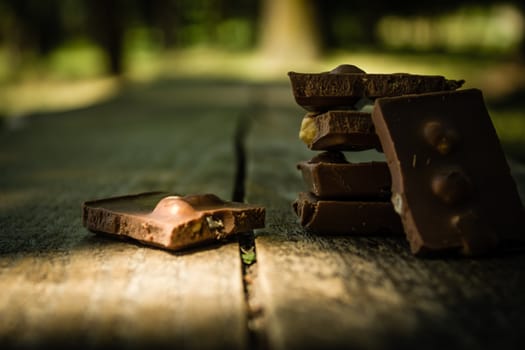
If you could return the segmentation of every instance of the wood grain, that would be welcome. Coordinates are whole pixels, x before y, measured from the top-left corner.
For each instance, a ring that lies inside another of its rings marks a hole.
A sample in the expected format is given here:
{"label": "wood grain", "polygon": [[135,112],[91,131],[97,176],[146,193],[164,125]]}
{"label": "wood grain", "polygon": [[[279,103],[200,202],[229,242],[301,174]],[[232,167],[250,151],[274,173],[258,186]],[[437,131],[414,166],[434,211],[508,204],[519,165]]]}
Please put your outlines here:
{"label": "wood grain", "polygon": [[[297,137],[303,111],[295,105],[288,85],[248,88],[241,85],[159,82],[149,87],[127,90],[117,99],[83,110],[22,118],[0,133],[0,348],[136,348],[250,348],[259,345],[248,340],[267,340],[261,344],[272,349],[349,347],[375,349],[402,348],[519,348],[524,339],[525,257],[520,252],[481,259],[445,259],[423,260],[411,256],[404,238],[368,237],[317,237],[301,230],[290,205],[304,185],[295,164],[314,155]],[[247,268],[246,280],[249,297],[247,310],[244,299],[238,243],[212,245],[175,254],[120,240],[107,239],[86,231],[81,224],[81,203],[87,200],[160,189],[183,194],[212,192],[226,199],[232,195],[234,174],[233,140],[239,112],[254,119],[246,150],[247,166],[246,201],[267,206],[267,228],[256,232],[257,263]],[[522,197],[525,193],[525,165],[512,162]],[[350,161],[382,159],[376,152],[348,156]],[[260,337],[249,337],[245,325],[250,324]],[[263,101],[245,110],[254,97]]]}
{"label": "wood grain", "polygon": [[[206,100],[198,85],[191,86],[194,98],[202,94],[201,104],[185,100],[187,85],[160,83],[156,86],[127,91],[116,99],[87,109],[21,119],[15,124],[16,128],[0,130],[0,291],[0,348],[45,348],[70,346],[76,348],[139,348],[143,347],[198,348],[244,348],[246,344],[246,316],[238,244],[235,240],[223,245],[212,245],[175,254],[123,241],[107,239],[89,232],[81,226],[81,202],[88,200],[153,190],[164,190],[184,194],[212,192],[228,200],[232,194],[235,165],[232,146],[239,110],[245,107],[234,99]],[[228,94],[228,86],[215,87],[206,84],[206,92],[215,91],[213,95]]]}
{"label": "wood grain", "polygon": [[[254,121],[247,145],[248,164],[246,196],[247,202],[256,202],[267,206],[267,224],[265,229],[256,231],[257,275],[253,282],[255,291],[252,303],[262,307],[259,329],[271,349],[303,348],[355,348],[359,349],[430,348],[434,349],[451,348],[467,349],[520,348],[525,338],[525,323],[522,316],[525,310],[525,253],[520,251],[479,259],[456,258],[422,259],[413,256],[404,237],[365,237],[317,236],[304,232],[291,210],[291,203],[305,186],[295,165],[298,161],[310,159],[313,155],[297,137],[303,111],[292,107],[285,109],[269,108]],[[514,167],[515,175],[523,189],[523,168]],[[349,155],[349,160],[372,160],[369,154]]]}

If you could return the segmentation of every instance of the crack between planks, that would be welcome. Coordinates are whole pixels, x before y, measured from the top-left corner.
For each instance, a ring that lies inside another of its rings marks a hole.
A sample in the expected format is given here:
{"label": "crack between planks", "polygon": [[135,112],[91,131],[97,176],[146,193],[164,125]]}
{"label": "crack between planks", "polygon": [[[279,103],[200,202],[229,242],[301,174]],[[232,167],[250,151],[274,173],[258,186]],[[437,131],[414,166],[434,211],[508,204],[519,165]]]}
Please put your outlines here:
{"label": "crack between planks", "polygon": [[[255,295],[255,280],[257,276],[257,262],[255,240],[255,233],[252,231],[239,234],[239,251],[242,268],[242,277],[244,296],[247,314],[246,317],[247,324],[248,344],[248,349],[261,350],[267,348],[265,340],[265,333],[263,321],[263,308],[257,301]],[[234,139],[234,150],[236,163],[236,167],[232,197],[232,201],[244,202],[245,198],[245,188],[247,161],[246,156],[245,142],[250,126],[250,121],[249,117],[242,114],[238,121]]]}
{"label": "crack between planks", "polygon": [[234,138],[234,155],[236,164],[235,165],[235,172],[233,188],[232,199],[233,201],[242,202],[244,201],[245,193],[246,165],[245,139],[250,126],[250,121],[244,114],[238,120]]}

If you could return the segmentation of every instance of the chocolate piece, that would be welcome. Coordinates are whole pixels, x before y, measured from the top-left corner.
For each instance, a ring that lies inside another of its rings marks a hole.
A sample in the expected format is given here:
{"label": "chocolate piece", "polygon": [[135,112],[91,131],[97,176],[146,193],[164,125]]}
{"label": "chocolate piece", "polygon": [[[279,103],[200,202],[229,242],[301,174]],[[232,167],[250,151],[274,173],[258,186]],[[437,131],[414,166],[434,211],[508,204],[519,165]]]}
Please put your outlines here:
{"label": "chocolate piece", "polygon": [[386,199],[390,197],[390,191],[391,183],[389,170],[386,162],[372,162],[350,163],[346,160],[343,154],[339,152],[324,152],[311,160],[298,163],[297,168],[301,170],[303,178],[310,192],[319,197],[324,199],[328,198],[335,199],[351,198],[356,199]]}
{"label": "chocolate piece", "polygon": [[322,114],[308,113],[303,117],[299,137],[311,150],[344,150],[355,151],[371,149],[375,148],[380,150],[381,146],[378,138],[375,132],[370,113],[344,110],[334,110]]}
{"label": "chocolate piece", "polygon": [[83,207],[83,225],[90,230],[114,235],[125,236],[140,241],[145,244],[151,245],[171,250],[177,250],[202,243],[218,240],[236,233],[264,227],[265,209],[261,207],[247,204],[224,201],[212,194],[180,196],[162,192],[151,192],[134,195],[84,202]]}
{"label": "chocolate piece", "polygon": [[327,200],[319,199],[309,193],[301,192],[296,200],[293,204],[293,208],[300,220],[300,224],[305,228],[316,233],[331,234],[353,234],[357,235],[362,234],[387,233],[402,233],[403,230],[399,216],[395,213],[391,203],[384,201],[345,201]]}
{"label": "chocolate piece", "polygon": [[316,74],[289,72],[288,75],[290,79],[294,96],[297,103],[304,108],[310,111],[322,111],[341,108],[354,108],[355,103],[363,96],[371,99],[381,97],[450,90],[457,90],[465,81],[448,80],[441,76],[412,75],[403,73],[389,74],[339,73],[320,73]]}
{"label": "chocolate piece", "polygon": [[482,254],[493,248],[502,239],[524,239],[524,212],[516,187],[485,105],[481,91],[474,89],[389,98],[381,98],[376,100],[372,117],[378,135],[382,144],[392,177],[392,201],[402,220],[413,253],[418,254],[448,250],[458,250],[465,254]]}

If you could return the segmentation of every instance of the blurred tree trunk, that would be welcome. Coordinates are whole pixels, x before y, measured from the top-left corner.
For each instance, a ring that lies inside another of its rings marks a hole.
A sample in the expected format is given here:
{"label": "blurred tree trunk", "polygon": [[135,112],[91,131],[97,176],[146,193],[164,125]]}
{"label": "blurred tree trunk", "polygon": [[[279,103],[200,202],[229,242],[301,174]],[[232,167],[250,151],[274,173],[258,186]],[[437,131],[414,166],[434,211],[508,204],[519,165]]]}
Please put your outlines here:
{"label": "blurred tree trunk", "polygon": [[274,61],[283,63],[293,61],[309,61],[316,58],[319,54],[320,46],[319,28],[316,23],[312,4],[312,0],[263,0],[262,5],[260,35],[260,47],[262,52],[265,57]]}
{"label": "blurred tree trunk", "polygon": [[108,72],[117,76],[123,73],[123,51],[124,29],[125,22],[124,19],[125,13],[123,13],[126,8],[125,4],[118,0],[86,0],[89,11],[91,29],[95,39],[107,54],[109,62]]}
{"label": "blurred tree trunk", "polygon": [[149,28],[159,29],[162,34],[162,44],[166,47],[171,47],[175,46],[177,37],[175,32],[178,23],[181,10],[178,9],[184,4],[177,0],[157,0],[153,1],[149,0],[140,0],[138,3],[138,8],[139,16]]}
{"label": "blurred tree trunk", "polygon": [[157,19],[158,25],[164,36],[164,45],[167,47],[174,47],[177,43],[176,29],[179,21],[179,11],[177,11],[177,1],[171,0],[161,0],[159,1],[152,1],[155,5],[155,15]]}
{"label": "blurred tree trunk", "polygon": [[[525,26],[523,26],[522,33],[521,46],[520,55],[520,59],[523,61],[525,61]],[[522,2],[524,1],[520,1],[518,7],[521,13],[522,17],[525,17],[525,3]]]}
{"label": "blurred tree trunk", "polygon": [[362,40],[365,45],[369,47],[378,47],[379,43],[378,42],[378,38],[376,33],[376,29],[379,18],[378,17],[377,12],[367,11],[362,14],[360,20],[361,18],[362,36]]}
{"label": "blurred tree trunk", "polygon": [[0,11],[4,11],[7,13],[1,13],[2,29],[5,33],[0,34],[2,41],[8,42],[8,46],[12,47],[17,56],[24,51],[34,51],[41,56],[49,54],[55,48],[59,45],[64,36],[64,31],[60,17],[58,0],[51,0],[44,2],[40,1],[22,0],[5,0],[5,4],[0,7]]}

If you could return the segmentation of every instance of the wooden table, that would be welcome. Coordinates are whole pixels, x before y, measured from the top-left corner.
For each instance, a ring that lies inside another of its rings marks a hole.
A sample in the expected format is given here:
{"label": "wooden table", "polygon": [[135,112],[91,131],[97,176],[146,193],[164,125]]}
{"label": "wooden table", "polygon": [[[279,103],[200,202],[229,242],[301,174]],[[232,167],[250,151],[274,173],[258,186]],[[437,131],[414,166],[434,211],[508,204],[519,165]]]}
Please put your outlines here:
{"label": "wooden table", "polygon": [[[525,254],[518,252],[479,259],[418,259],[410,254],[404,237],[320,237],[303,232],[292,212],[291,203],[304,186],[294,164],[314,156],[296,137],[303,111],[294,104],[288,84],[260,85],[225,82],[161,81],[147,87],[127,88],[119,97],[86,109],[25,118],[6,124],[0,133],[0,349],[69,347],[80,348],[181,348],[276,349],[334,348],[375,349],[410,348],[513,349],[525,340]],[[261,204],[267,207],[267,227],[239,239],[245,250],[255,245],[256,263],[243,263],[238,239],[177,253],[173,253],[96,235],[82,228],[80,206],[85,200],[153,190],[165,190],[183,193],[214,193],[222,197]],[[521,189],[525,189],[525,166],[512,162],[512,167]]]}

